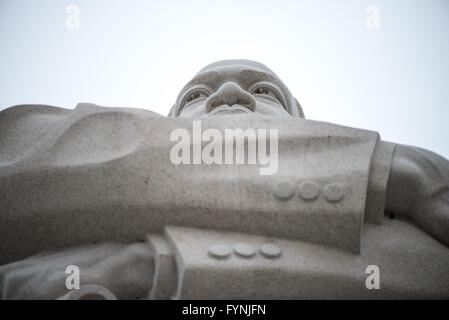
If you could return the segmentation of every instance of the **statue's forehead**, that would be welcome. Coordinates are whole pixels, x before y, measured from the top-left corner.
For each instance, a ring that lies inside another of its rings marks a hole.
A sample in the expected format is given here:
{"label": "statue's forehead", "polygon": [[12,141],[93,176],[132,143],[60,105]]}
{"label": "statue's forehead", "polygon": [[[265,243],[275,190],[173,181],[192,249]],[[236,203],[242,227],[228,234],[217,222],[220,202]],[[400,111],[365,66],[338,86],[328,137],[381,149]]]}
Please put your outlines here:
{"label": "statue's forehead", "polygon": [[200,73],[212,70],[217,68],[230,67],[241,68],[245,68],[258,69],[266,72],[272,74],[274,74],[274,72],[266,66],[263,64],[256,61],[251,60],[239,59],[230,59],[228,60],[223,60],[214,62],[202,68],[199,72]]}

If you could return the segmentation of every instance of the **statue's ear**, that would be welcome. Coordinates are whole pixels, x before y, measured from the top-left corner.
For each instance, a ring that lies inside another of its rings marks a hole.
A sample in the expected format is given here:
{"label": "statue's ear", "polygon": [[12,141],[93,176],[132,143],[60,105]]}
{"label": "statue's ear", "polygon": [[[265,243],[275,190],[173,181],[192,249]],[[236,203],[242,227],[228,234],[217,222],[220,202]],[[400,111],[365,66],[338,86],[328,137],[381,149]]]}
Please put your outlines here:
{"label": "statue's ear", "polygon": [[300,117],[301,118],[305,118],[305,116],[302,108],[300,104],[296,98],[293,99],[295,100],[297,107],[298,113]]}

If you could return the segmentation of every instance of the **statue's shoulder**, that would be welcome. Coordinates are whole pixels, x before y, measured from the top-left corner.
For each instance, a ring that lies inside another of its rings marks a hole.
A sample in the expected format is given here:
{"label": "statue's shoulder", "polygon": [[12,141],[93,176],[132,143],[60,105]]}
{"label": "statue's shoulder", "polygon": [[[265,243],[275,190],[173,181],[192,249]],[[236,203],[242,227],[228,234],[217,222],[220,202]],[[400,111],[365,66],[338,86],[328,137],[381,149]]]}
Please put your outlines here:
{"label": "statue's shoulder", "polygon": [[64,108],[50,105],[32,104],[25,104],[12,106],[1,111],[0,112],[0,121],[15,121],[26,118],[32,117],[36,118],[54,116],[52,117],[73,115],[86,116],[93,114],[111,112],[138,116],[163,118],[164,116],[152,111],[143,109],[133,108],[111,107],[102,106],[91,103],[78,103],[74,109]]}
{"label": "statue's shoulder", "polygon": [[[72,159],[74,154],[80,155],[80,160],[83,164],[85,154],[99,154],[103,156],[108,155],[108,159],[123,155],[137,147],[144,138],[143,132],[149,128],[159,128],[161,119],[167,119],[154,112],[141,109],[108,107],[104,107],[89,103],[80,103],[73,109],[69,109],[46,105],[19,105],[8,108],[0,112],[0,167],[13,167],[24,161],[37,164],[39,157],[46,157],[44,153],[51,153],[53,157],[68,157]],[[76,146],[81,148],[78,153],[74,152]],[[109,149],[115,151],[109,154],[104,149]],[[121,148],[114,148],[118,143]],[[10,173],[12,169],[4,170]]]}
{"label": "statue's shoulder", "polygon": [[39,117],[39,116],[54,115],[65,115],[69,114],[72,110],[64,108],[49,105],[29,104],[22,104],[18,105],[12,106],[0,111],[0,121],[13,121],[34,116]]}
{"label": "statue's shoulder", "polygon": [[164,116],[155,112],[149,110],[143,109],[133,108],[115,107],[111,107],[101,106],[91,103],[78,103],[74,111],[80,115],[86,115],[106,112],[110,112],[124,114],[139,116],[150,117],[165,118]]}

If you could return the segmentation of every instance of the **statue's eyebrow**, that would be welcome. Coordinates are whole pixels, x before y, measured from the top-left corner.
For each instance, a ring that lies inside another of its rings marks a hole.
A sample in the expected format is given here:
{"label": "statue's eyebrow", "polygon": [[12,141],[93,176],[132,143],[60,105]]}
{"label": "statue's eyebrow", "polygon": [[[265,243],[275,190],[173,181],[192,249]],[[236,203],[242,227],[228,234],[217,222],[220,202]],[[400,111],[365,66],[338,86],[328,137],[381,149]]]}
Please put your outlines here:
{"label": "statue's eyebrow", "polygon": [[186,88],[199,84],[206,84],[209,82],[211,82],[211,77],[212,79],[212,81],[217,79],[220,75],[220,73],[216,71],[209,71],[196,76],[185,85]]}
{"label": "statue's eyebrow", "polygon": [[243,76],[244,80],[252,80],[257,79],[256,83],[258,81],[264,80],[263,81],[269,80],[272,81],[279,81],[277,77],[277,76],[274,75],[270,73],[260,70],[248,69],[246,69],[239,72],[239,76]]}

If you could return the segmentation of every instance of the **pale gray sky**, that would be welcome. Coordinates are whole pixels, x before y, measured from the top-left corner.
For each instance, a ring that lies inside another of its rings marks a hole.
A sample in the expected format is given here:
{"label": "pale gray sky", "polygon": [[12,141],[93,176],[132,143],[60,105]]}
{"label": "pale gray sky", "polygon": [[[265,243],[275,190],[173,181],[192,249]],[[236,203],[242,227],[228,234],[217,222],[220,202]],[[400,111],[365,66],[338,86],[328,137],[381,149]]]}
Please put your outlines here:
{"label": "pale gray sky", "polygon": [[[378,131],[384,140],[414,145],[429,149],[449,158],[449,1],[445,0],[324,0],[318,1],[278,0],[272,1],[230,0],[222,1],[67,0],[0,0],[0,109],[19,104],[45,104],[73,108],[79,102],[91,102],[106,106],[138,107],[167,114],[182,86],[204,65],[217,60],[232,58],[242,58],[260,61],[275,71],[287,85],[303,106],[307,118]],[[74,27],[73,11],[66,11],[71,4],[79,9],[79,29],[68,29],[67,25]]]}

